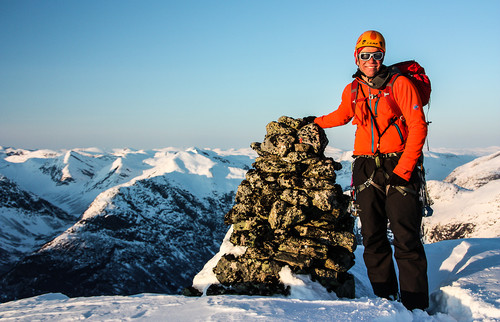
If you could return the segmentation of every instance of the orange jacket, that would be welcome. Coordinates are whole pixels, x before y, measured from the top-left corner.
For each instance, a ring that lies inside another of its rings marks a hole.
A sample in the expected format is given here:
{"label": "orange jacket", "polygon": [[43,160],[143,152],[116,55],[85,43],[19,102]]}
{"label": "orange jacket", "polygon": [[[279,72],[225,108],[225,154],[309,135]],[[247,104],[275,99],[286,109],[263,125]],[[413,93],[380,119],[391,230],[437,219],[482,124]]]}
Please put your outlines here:
{"label": "orange jacket", "polygon": [[[402,152],[402,156],[393,172],[405,179],[409,180],[418,160],[421,155],[427,132],[427,126],[420,98],[416,89],[409,79],[403,76],[398,76],[393,84],[392,95],[403,115],[403,121],[400,117],[380,138],[379,152],[383,154],[397,152]],[[354,155],[374,155],[377,151],[377,145],[379,141],[379,136],[374,124],[373,118],[367,107],[369,106],[375,116],[380,132],[384,131],[395,115],[389,104],[389,99],[385,97],[374,97],[365,101],[360,101],[355,104],[354,111],[351,102],[351,83],[345,87],[342,96],[342,101],[338,109],[329,114],[316,118],[314,122],[323,128],[335,127],[346,124],[353,118],[352,124],[357,125],[354,147]],[[362,98],[371,94],[378,95],[380,90],[369,87],[362,79],[357,78],[360,85],[358,92],[358,98]]]}

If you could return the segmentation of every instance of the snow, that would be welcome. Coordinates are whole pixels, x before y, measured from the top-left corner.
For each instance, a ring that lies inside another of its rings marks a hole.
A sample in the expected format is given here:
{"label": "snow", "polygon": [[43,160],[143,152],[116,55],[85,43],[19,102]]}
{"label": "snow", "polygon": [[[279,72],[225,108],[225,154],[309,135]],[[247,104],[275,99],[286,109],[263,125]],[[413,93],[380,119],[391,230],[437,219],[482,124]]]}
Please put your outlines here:
{"label": "snow", "polygon": [[[356,251],[357,262],[351,271],[355,276],[357,287],[356,299],[337,298],[314,283],[306,276],[296,276],[285,269],[281,272],[282,280],[293,288],[289,297],[280,296],[270,297],[254,296],[216,296],[186,297],[178,295],[142,294],[131,296],[103,296],[83,298],[69,298],[62,294],[47,294],[31,298],[0,304],[0,321],[71,321],[81,319],[92,321],[119,321],[135,319],[146,321],[224,321],[228,320],[299,321],[500,321],[500,238],[479,238],[446,241],[425,245],[429,263],[429,282],[431,293],[431,307],[428,312],[417,310],[411,312],[405,309],[401,303],[375,297],[368,289],[366,275],[361,257],[363,247],[359,247]],[[230,246],[225,244],[222,249]]]}
{"label": "snow", "polygon": [[494,154],[500,152],[500,147],[493,146],[488,148],[464,149],[456,149],[434,148],[430,151],[424,151],[424,164],[426,171],[427,180],[444,180],[450,173],[450,171],[456,168],[474,160],[477,158]]}
{"label": "snow", "polygon": [[441,263],[437,272],[429,278],[430,284],[440,286],[431,295],[431,312],[445,312],[460,321],[483,320],[496,321],[500,320],[500,257],[499,238],[483,238],[479,239],[468,239],[445,241],[427,245],[428,257],[433,258],[441,257],[441,261],[433,261],[428,271],[436,271],[436,267]]}
{"label": "snow", "polygon": [[310,300],[314,300],[319,298],[326,300],[337,300],[338,298],[335,293],[329,293],[321,284],[312,281],[310,277],[306,275],[294,275],[288,265],[282,268],[279,274],[281,282],[285,285],[290,286],[291,290],[290,294],[288,297],[292,299]]}
{"label": "snow", "polygon": [[209,150],[213,151],[219,155],[224,156],[234,156],[236,155],[243,156],[251,158],[256,158],[257,154],[254,150],[250,148],[234,149],[235,148],[223,150],[218,148],[212,149],[208,148],[205,150]]}
{"label": "snow", "polygon": [[[427,184],[430,196],[434,203],[432,207],[434,211],[434,215],[423,219],[426,232],[436,227],[453,226],[458,227],[463,224],[470,225],[466,237],[500,237],[500,179],[500,151],[491,154],[477,158],[454,169],[443,181],[429,180]],[[426,234],[426,242],[434,242],[432,234]]]}
{"label": "snow", "polygon": [[224,254],[232,254],[236,256],[240,256],[245,253],[247,248],[242,246],[238,246],[231,243],[229,239],[233,231],[233,227],[232,225],[226,234],[224,239],[221,244],[219,252],[210,260],[206,263],[203,269],[194,277],[193,282],[193,286],[199,290],[206,294],[206,289],[212,284],[217,284],[219,283],[215,275],[212,270]]}
{"label": "snow", "polygon": [[5,153],[12,154],[5,158],[6,161],[14,163],[23,163],[30,159],[37,158],[44,159],[48,158],[52,158],[58,154],[58,153],[50,150],[46,150],[42,149],[33,151],[17,149],[7,148],[5,151]]}
{"label": "snow", "polygon": [[238,179],[243,180],[247,171],[247,170],[239,168],[232,167],[228,167],[229,171],[229,174],[227,174],[226,179]]}
{"label": "snow", "polygon": [[[429,265],[428,269],[431,305],[427,312],[418,310],[411,312],[405,309],[402,304],[375,297],[370,287],[362,257],[363,247],[359,246],[355,253],[357,262],[351,270],[356,282],[356,299],[338,298],[310,280],[309,276],[295,275],[286,266],[280,273],[281,282],[291,287],[291,295],[287,297],[212,296],[186,297],[178,295],[142,294],[131,296],[105,296],[82,298],[69,298],[62,294],[49,294],[0,304],[0,321],[70,321],[81,319],[100,321],[118,320],[221,321],[229,320],[302,321],[324,320],[337,321],[500,321],[500,189],[500,180],[484,180],[497,176],[499,167],[498,146],[486,149],[468,150],[434,149],[425,153],[425,163],[430,194],[434,202],[434,216],[424,219],[429,225],[471,222],[477,227],[466,239],[443,241],[425,245]],[[234,189],[235,183],[242,180],[246,171],[244,165],[256,154],[250,149],[235,150],[166,148],[149,151],[124,149],[113,150],[111,154],[98,149],[74,149],[70,151],[25,150],[0,147],[0,152],[6,156],[0,162],[0,171],[30,191],[37,192],[51,201],[58,201],[50,197],[69,187],[68,200],[72,195],[87,202],[85,217],[94,215],[107,206],[121,187],[131,185],[140,179],[169,174],[169,180],[200,195],[217,185],[217,191]],[[224,253],[241,254],[246,248],[232,245],[228,240],[230,228],[219,251],[193,280],[193,285],[202,291],[217,281],[211,270]],[[344,187],[350,184],[350,172],[351,152],[327,147],[326,154],[344,165],[336,180]],[[55,185],[46,174],[40,174],[39,168],[50,160],[51,164],[59,168],[64,177],[76,179],[69,186]],[[80,169],[95,170],[92,185],[119,174],[111,184],[90,190],[90,181],[81,174]],[[34,223],[26,229],[45,231],[48,227]],[[66,238],[64,233],[57,238]]]}
{"label": "snow", "polygon": [[114,149],[106,152],[95,148],[63,150],[58,151],[44,150],[33,151],[10,148],[0,148],[0,173],[16,183],[24,190],[32,192],[64,210],[76,218],[80,217],[100,194],[108,189],[134,185],[137,181],[159,176],[167,176],[176,184],[201,195],[205,195],[215,189],[208,182],[224,193],[234,190],[243,178],[253,157],[248,149],[226,151],[194,148],[184,149],[169,147],[153,150]]}
{"label": "snow", "polygon": [[447,177],[445,181],[455,184],[463,188],[471,190],[478,188],[492,180],[500,178],[500,151],[493,154],[481,157],[474,160],[457,168]]}
{"label": "snow", "polygon": [[447,183],[435,181],[428,182],[429,191],[434,203],[432,207],[434,211],[434,215],[424,219],[424,223],[429,227],[440,225],[466,223],[473,223],[476,228],[466,237],[494,237],[500,235],[500,195],[500,180],[495,180],[477,189],[472,191],[461,189],[455,185]]}

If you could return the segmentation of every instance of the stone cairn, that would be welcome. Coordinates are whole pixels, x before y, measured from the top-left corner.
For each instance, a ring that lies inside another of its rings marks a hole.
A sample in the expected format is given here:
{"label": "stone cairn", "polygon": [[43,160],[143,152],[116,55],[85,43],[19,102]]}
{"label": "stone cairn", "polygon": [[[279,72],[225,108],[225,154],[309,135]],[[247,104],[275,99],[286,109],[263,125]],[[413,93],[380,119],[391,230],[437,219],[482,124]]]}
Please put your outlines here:
{"label": "stone cairn", "polygon": [[347,211],[349,197],[344,195],[340,186],[335,183],[336,176],[335,171],[341,169],[341,164],[323,155],[329,140],[322,129],[314,123],[307,124],[304,120],[284,116],[266,126],[267,133],[262,143],[252,143],[251,146],[258,154],[252,169],[247,172],[246,177],[238,187],[233,208],[225,215],[225,223],[234,225],[230,240],[232,244],[247,247],[246,252],[240,256],[224,254],[213,270],[220,284],[213,284],[208,287],[206,295],[231,294],[260,295],[289,294],[290,290],[280,282],[279,271],[288,265],[293,273],[310,275],[311,279],[318,282],[331,292],[335,292],[339,297],[354,298],[354,277],[347,272],[354,263],[354,251],[356,247],[356,239],[353,233],[354,219]]}

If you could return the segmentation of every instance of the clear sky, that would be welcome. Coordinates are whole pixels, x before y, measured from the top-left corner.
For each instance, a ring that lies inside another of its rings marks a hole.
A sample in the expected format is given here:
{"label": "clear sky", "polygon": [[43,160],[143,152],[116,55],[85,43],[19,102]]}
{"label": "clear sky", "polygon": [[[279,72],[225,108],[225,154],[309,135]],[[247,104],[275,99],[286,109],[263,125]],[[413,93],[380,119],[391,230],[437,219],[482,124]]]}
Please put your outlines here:
{"label": "clear sky", "polygon": [[[355,71],[353,52],[356,39],[364,30],[373,29],[383,32],[387,43],[386,64],[414,58],[424,66],[432,82],[429,141],[431,147],[485,147],[500,144],[500,1],[423,0],[411,1],[199,0],[157,1],[121,0],[48,0],[42,1],[0,0],[0,146],[55,149],[84,147],[117,148],[205,147],[234,148],[248,147],[251,142],[263,140],[267,123],[285,115],[296,117],[327,114],[337,108],[342,91]],[[327,131],[331,146],[350,150],[353,144],[354,126],[350,124]]]}

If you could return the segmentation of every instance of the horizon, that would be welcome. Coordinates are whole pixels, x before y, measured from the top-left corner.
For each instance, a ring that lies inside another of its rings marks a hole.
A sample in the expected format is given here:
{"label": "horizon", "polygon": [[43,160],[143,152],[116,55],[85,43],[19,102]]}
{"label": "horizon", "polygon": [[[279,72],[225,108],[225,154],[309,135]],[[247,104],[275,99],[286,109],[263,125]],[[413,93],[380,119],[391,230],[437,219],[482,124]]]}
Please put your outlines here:
{"label": "horizon", "polygon": [[[352,3],[287,1],[286,5],[278,0],[245,2],[188,0],[184,2],[154,0],[140,3],[129,0],[72,2],[24,0],[0,3],[0,69],[4,72],[0,82],[0,145],[29,149],[71,149],[78,145],[111,149],[121,146],[153,149],[162,146],[244,148],[264,138],[266,124],[284,115],[296,118],[331,113],[339,104],[342,91],[356,70],[353,54],[355,40],[364,30],[373,29],[381,31],[387,42],[386,65],[414,58],[425,68],[433,87],[430,110],[424,108],[430,122],[428,139],[430,147],[465,148],[500,146],[500,109],[490,93],[500,92],[500,86],[493,76],[500,74],[500,65],[489,62],[488,53],[500,51],[500,43],[492,41],[500,35],[500,1],[490,0],[474,3],[463,1],[422,1],[417,5],[389,0],[381,3],[378,12],[361,9],[374,3],[366,1]],[[332,146],[344,150],[353,149],[355,126],[349,125],[325,130]]]}
{"label": "horizon", "polygon": [[[251,147],[222,148],[218,147],[186,146],[168,146],[148,148],[132,147],[118,147],[104,148],[95,146],[91,147],[55,148],[47,148],[43,147],[37,148],[28,148],[0,145],[0,151],[9,149],[33,152],[44,151],[59,153],[65,153],[70,151],[91,153],[108,153],[106,154],[120,153],[126,151],[130,151],[130,153],[170,150],[175,151],[186,151],[194,149],[207,150],[217,153],[223,153],[229,155],[233,153],[241,155],[257,154]],[[431,147],[428,151],[426,147],[423,149],[423,153],[454,154],[469,154],[478,156],[478,157],[496,153],[500,150],[500,146],[491,145],[493,146],[479,147],[465,147],[461,148],[445,147]],[[328,144],[325,151],[325,156],[332,156],[332,154],[353,152],[353,149],[342,149]]]}

